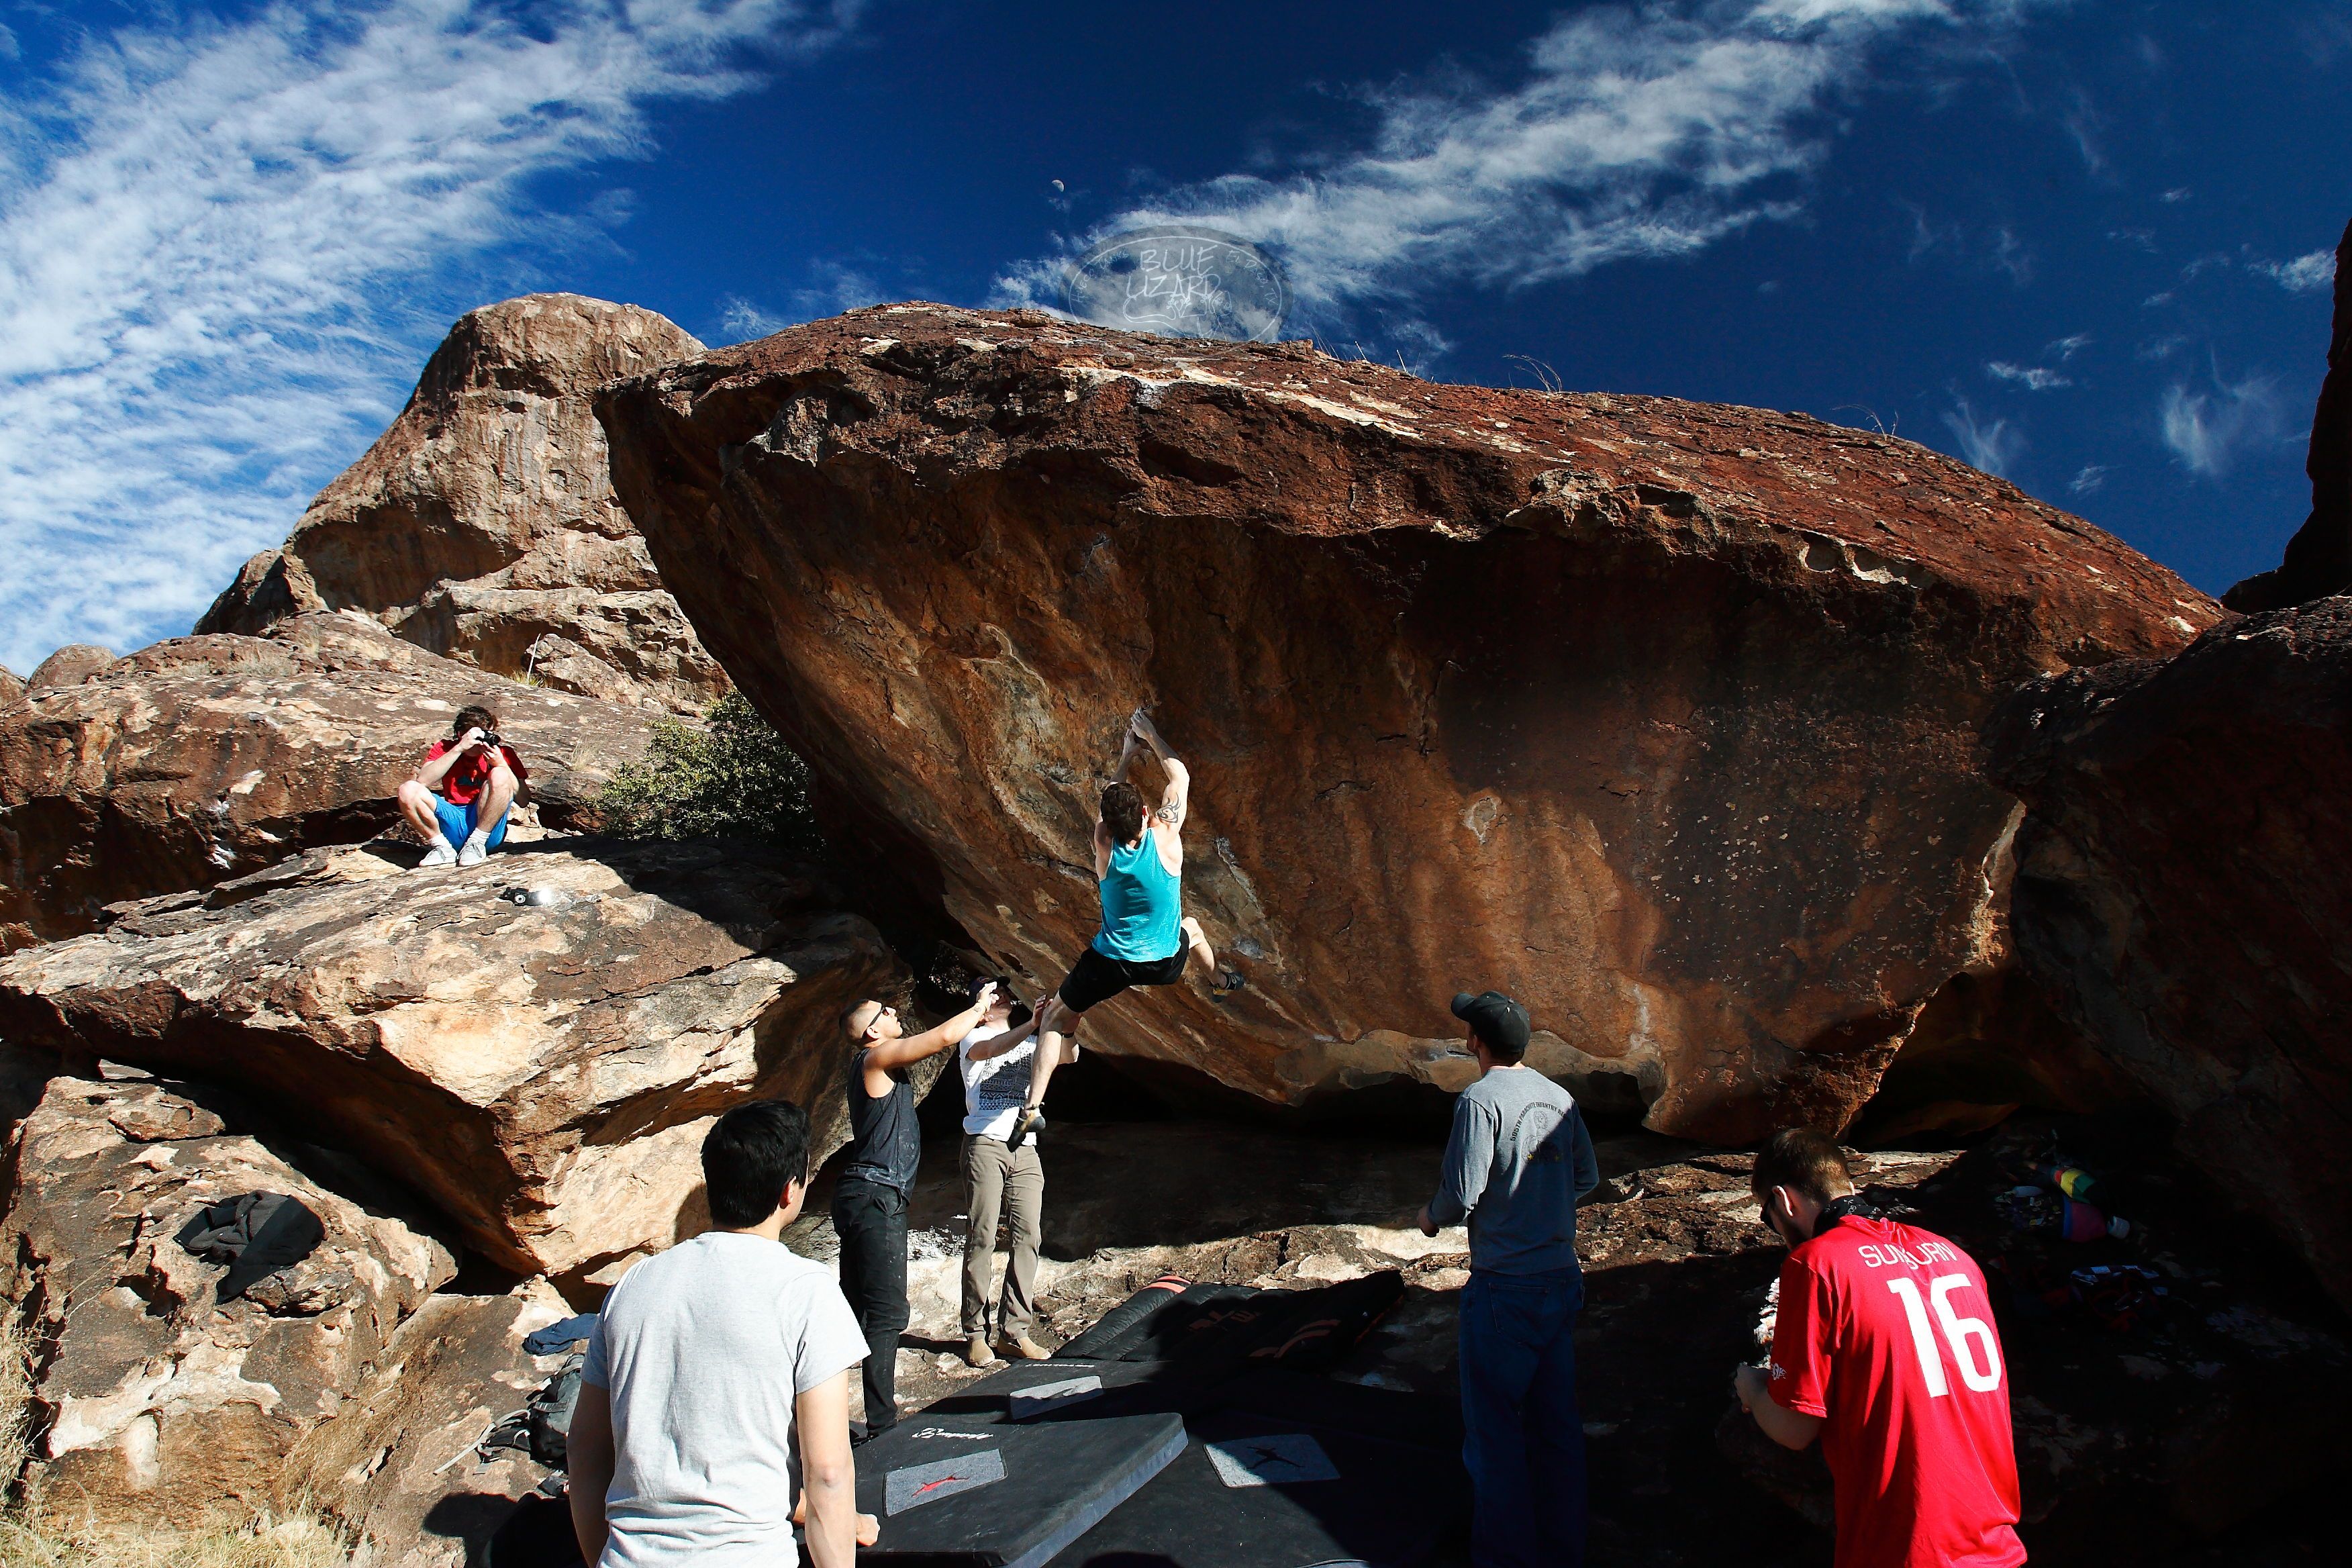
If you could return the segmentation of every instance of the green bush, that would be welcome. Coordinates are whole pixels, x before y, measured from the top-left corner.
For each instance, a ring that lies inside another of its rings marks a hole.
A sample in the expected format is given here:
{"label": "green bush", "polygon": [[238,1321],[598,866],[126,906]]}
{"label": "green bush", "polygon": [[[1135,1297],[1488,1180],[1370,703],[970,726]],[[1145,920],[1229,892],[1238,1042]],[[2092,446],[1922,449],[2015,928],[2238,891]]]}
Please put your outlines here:
{"label": "green bush", "polygon": [[646,759],[617,770],[598,798],[608,830],[622,837],[673,839],[714,836],[747,837],[809,852],[823,847],[808,802],[808,768],[740,692],[730,692],[708,710],[702,728],[669,720],[657,721]]}

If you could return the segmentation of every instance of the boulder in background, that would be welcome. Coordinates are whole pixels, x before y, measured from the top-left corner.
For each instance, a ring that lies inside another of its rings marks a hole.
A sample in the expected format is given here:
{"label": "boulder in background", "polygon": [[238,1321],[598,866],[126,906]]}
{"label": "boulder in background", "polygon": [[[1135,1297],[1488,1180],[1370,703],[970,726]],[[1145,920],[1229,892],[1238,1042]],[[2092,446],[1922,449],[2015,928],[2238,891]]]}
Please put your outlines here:
{"label": "boulder in background", "polygon": [[255,555],[199,623],[197,632],[258,633],[283,617],[319,608],[361,610],[417,646],[498,674],[603,700],[694,714],[730,688],[667,591],[610,485],[604,437],[589,406],[596,385],[701,352],[698,341],[655,312],[568,294],[537,294],[481,308],[461,318],[430,360],[406,408],[364,456],[317,496],[281,548]]}

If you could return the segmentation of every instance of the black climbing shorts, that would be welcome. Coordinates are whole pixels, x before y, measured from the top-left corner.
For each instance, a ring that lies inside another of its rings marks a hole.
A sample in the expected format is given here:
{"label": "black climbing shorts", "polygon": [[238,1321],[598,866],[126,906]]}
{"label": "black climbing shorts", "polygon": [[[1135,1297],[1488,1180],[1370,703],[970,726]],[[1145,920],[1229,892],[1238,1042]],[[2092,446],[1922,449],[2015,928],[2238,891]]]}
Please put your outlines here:
{"label": "black climbing shorts", "polygon": [[1146,962],[1132,962],[1110,957],[1088,945],[1056,993],[1064,1005],[1074,1013],[1083,1013],[1134,986],[1156,986],[1174,984],[1181,978],[1190,947],[1182,947],[1166,959]]}

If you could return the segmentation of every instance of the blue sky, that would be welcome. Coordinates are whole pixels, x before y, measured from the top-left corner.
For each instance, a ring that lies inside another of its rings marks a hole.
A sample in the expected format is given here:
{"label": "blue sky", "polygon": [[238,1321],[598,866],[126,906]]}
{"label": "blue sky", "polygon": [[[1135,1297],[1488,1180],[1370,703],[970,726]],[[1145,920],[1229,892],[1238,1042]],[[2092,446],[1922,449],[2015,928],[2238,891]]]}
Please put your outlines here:
{"label": "blue sky", "polygon": [[246,555],[281,538],[307,500],[389,421],[448,321],[469,306],[541,288],[643,303],[716,344],[877,300],[921,297],[974,305],[1050,299],[1060,262],[1101,233],[1171,216],[1204,219],[1263,243],[1285,262],[1297,302],[1292,332],[1450,380],[1654,393],[1789,408],[1887,429],[1969,458],[2111,530],[2211,592],[2272,563],[2308,506],[2301,457],[2326,340],[2332,248],[2352,210],[2352,0],[1690,0],[1631,6],[1194,2],[1182,7],[875,0],[344,0],[338,4],[0,3],[0,660],[20,671],[67,640],[129,647],[184,630]]}

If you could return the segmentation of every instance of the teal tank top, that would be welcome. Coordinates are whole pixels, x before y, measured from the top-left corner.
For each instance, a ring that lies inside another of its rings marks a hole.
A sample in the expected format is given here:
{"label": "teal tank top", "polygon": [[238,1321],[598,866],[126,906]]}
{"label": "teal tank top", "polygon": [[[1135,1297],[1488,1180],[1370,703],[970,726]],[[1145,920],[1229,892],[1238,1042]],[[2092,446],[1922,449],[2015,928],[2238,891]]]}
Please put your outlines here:
{"label": "teal tank top", "polygon": [[1139,844],[1131,848],[1114,845],[1109,859],[1109,869],[1098,884],[1103,921],[1092,947],[1108,957],[1137,963],[1162,962],[1181,950],[1181,879],[1162,863],[1152,831],[1148,828]]}

